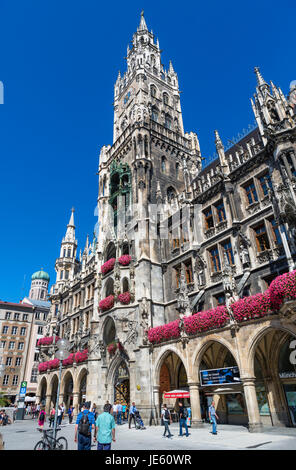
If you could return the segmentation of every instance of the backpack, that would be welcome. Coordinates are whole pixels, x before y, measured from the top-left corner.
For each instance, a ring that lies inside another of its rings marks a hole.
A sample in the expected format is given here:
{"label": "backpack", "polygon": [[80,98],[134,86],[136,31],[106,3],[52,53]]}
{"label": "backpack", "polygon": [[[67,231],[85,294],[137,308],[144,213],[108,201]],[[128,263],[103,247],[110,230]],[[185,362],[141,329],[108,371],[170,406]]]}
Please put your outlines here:
{"label": "backpack", "polygon": [[167,408],[166,410],[165,408],[165,411],[164,416],[166,420],[169,420],[170,418],[170,413]]}
{"label": "backpack", "polygon": [[188,416],[188,412],[186,408],[184,408],[182,414],[182,416],[185,420]]}
{"label": "backpack", "polygon": [[87,437],[91,436],[90,435],[90,425],[88,416],[88,412],[87,414],[83,414],[83,415],[79,422],[78,429],[79,433]]}
{"label": "backpack", "polygon": [[42,422],[44,421],[45,417],[45,416],[44,412],[41,412],[39,417],[39,421]]}

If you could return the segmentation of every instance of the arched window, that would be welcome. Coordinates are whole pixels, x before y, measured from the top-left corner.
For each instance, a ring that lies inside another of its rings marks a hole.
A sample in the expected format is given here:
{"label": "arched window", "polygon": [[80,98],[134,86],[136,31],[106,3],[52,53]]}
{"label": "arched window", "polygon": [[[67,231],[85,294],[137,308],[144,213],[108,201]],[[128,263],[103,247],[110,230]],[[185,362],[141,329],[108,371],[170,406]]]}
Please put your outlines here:
{"label": "arched window", "polygon": [[165,126],[167,129],[171,129],[172,124],[172,120],[170,116],[167,113],[165,116]]}
{"label": "arched window", "polygon": [[129,247],[128,243],[124,243],[122,247],[122,255],[128,255],[129,253]]}
{"label": "arched window", "polygon": [[180,166],[178,162],[176,164],[176,175],[177,179],[179,175],[179,168]]}
{"label": "arched window", "polygon": [[166,170],[166,158],[163,156],[161,159],[161,169],[164,173]]}
{"label": "arched window", "polygon": [[168,202],[170,202],[174,199],[176,198],[176,192],[174,188],[173,187],[169,187],[167,190],[167,198]]}
{"label": "arched window", "polygon": [[166,105],[170,104],[169,103],[169,97],[167,93],[163,93],[163,103]]}
{"label": "arched window", "polygon": [[129,283],[127,278],[124,278],[122,282],[122,293],[130,291],[129,290]]}
{"label": "arched window", "polygon": [[71,249],[68,249],[67,256],[69,259],[71,256]]}
{"label": "arched window", "polygon": [[155,86],[153,85],[151,85],[150,92],[151,90],[151,95],[152,97],[156,97],[157,93],[157,90]]}
{"label": "arched window", "polygon": [[114,280],[111,278],[109,278],[106,283],[105,288],[105,297],[107,297],[111,295],[114,295]]}
{"label": "arched window", "polygon": [[158,122],[158,112],[157,108],[153,107],[152,109],[152,113],[151,117],[153,121]]}

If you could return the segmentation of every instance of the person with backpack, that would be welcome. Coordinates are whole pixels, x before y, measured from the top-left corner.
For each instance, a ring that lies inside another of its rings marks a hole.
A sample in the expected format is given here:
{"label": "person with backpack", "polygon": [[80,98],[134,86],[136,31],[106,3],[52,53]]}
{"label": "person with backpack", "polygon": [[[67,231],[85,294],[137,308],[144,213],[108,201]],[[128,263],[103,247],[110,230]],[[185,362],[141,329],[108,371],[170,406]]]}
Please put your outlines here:
{"label": "person with backpack", "polygon": [[179,436],[183,436],[182,429],[184,427],[185,427],[186,435],[187,438],[189,435],[187,423],[188,414],[187,409],[183,406],[182,402],[179,402],[179,419],[180,431]]}
{"label": "person with backpack", "polygon": [[45,424],[46,416],[46,415],[44,407],[41,407],[41,409],[39,415],[38,421],[38,425],[42,430],[44,425]]}
{"label": "person with backpack", "polygon": [[162,418],[165,428],[164,432],[163,437],[166,437],[166,432],[168,432],[167,438],[172,438],[172,435],[170,431],[169,424],[173,423],[172,422],[172,420],[171,415],[168,409],[166,404],[163,404],[163,408],[161,414]]}
{"label": "person with backpack", "polygon": [[95,429],[95,423],[94,416],[92,412],[90,412],[90,402],[85,402],[82,406],[82,411],[78,414],[75,427],[75,434],[74,441],[78,443],[78,450],[91,450],[91,439],[92,429]]}

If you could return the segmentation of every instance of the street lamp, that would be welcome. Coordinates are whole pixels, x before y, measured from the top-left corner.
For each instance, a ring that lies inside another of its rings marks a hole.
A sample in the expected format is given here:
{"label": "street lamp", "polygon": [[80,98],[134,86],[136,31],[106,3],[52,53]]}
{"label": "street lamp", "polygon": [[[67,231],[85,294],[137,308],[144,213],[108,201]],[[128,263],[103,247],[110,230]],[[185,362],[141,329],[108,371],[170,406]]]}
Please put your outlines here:
{"label": "street lamp", "polygon": [[62,368],[62,361],[68,357],[69,355],[70,344],[68,340],[62,338],[58,341],[56,345],[57,345],[58,349],[55,354],[55,358],[59,359],[60,361],[59,376],[57,394],[56,402],[55,407],[55,416],[54,423],[53,436],[55,440],[56,438],[57,417],[58,415],[58,408],[60,389],[61,378]]}

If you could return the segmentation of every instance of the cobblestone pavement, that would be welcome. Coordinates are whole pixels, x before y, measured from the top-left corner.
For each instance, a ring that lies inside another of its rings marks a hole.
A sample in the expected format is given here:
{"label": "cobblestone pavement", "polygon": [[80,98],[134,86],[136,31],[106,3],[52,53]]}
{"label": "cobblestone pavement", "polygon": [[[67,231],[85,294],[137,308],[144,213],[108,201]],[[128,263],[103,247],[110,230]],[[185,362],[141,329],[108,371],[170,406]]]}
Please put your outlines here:
{"label": "cobblestone pavement", "polygon": [[[190,433],[189,437],[178,437],[178,427],[175,423],[170,427],[173,434],[173,439],[163,438],[162,436],[164,427],[158,426],[152,426],[148,427],[144,430],[128,429],[127,423],[116,427],[116,442],[111,445],[113,450],[205,450],[236,450],[248,449],[252,450],[261,449],[265,450],[277,449],[296,450],[296,429],[286,428],[269,428],[260,433],[249,433],[247,429],[241,426],[223,425],[218,426],[218,434],[215,436],[210,433],[210,427],[207,423],[203,428],[195,429],[190,429]],[[37,429],[37,424],[36,420],[27,419],[23,421],[17,421],[13,424],[0,428],[5,444],[5,450],[32,450],[41,437],[40,433]],[[57,435],[67,437],[70,450],[77,450],[77,445],[74,441],[74,424],[67,424],[68,419],[66,418],[61,430]],[[92,450],[96,450],[96,445],[93,444]]]}

